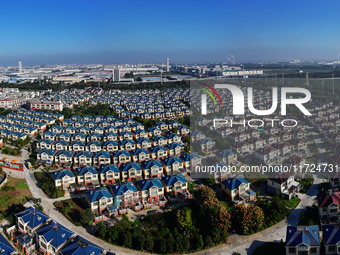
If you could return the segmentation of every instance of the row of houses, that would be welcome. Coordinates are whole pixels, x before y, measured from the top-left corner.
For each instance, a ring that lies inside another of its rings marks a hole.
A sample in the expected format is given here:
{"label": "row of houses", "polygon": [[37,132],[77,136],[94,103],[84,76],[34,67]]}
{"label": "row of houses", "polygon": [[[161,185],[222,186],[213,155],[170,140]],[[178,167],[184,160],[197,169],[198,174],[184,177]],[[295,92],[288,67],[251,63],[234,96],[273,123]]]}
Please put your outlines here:
{"label": "row of houses", "polygon": [[[32,254],[36,253],[50,255],[55,255],[59,254],[64,255],[80,255],[84,254],[101,255],[105,253],[104,249],[77,235],[66,227],[53,220],[48,216],[34,207],[31,207],[15,215],[16,221],[16,225],[7,229],[7,232],[17,247],[25,254]],[[110,252],[105,254],[111,254]]]}
{"label": "row of houses", "polygon": [[36,164],[51,165],[53,164],[61,166],[71,166],[78,167],[82,165],[91,165],[98,166],[108,164],[116,164],[121,165],[122,163],[135,162],[139,162],[144,161],[150,159],[164,159],[168,157],[180,156],[183,146],[174,142],[173,144],[168,144],[164,146],[158,146],[147,148],[140,148],[128,151],[129,150],[105,151],[98,151],[94,152],[88,151],[82,151],[60,150],[46,149],[42,150],[37,153],[37,159]]}
{"label": "row of houses", "polygon": [[176,174],[179,173],[186,175],[191,168],[190,166],[194,166],[200,164],[200,158],[194,154],[185,154],[178,157],[171,157],[160,160],[151,160],[140,162],[134,162],[124,163],[119,166],[116,164],[103,164],[99,166],[99,170],[92,166],[84,166],[75,168],[74,173],[69,169],[65,170],[54,171],[52,177],[55,181],[56,186],[65,187],[63,179],[66,174],[69,178],[77,176],[76,177],[78,185],[86,185],[94,183],[101,184],[110,184],[117,183],[121,181],[127,181],[154,178],[159,178],[163,176]]}
{"label": "row of houses", "polygon": [[151,208],[155,205],[160,206],[165,205],[170,200],[183,198],[182,199],[190,198],[190,194],[188,190],[188,181],[180,174],[168,176],[144,180],[126,182],[105,186],[107,187],[98,187],[92,190],[87,190],[85,193],[85,198],[92,211],[97,215],[105,214],[109,217],[116,216],[119,214],[125,213],[128,208],[138,211],[138,210]]}
{"label": "row of houses", "polygon": [[[112,132],[107,132],[103,134],[97,133],[98,132],[88,134],[82,133],[70,133],[65,130],[67,132],[46,132],[42,135],[43,143],[39,142],[37,143],[38,149],[53,149],[52,144],[57,141],[64,141],[71,142],[75,141],[86,142],[92,142],[96,141],[101,142],[106,142],[110,141],[118,145],[117,140],[121,147],[126,141],[130,141],[134,144],[139,145],[145,148],[153,146],[164,145],[174,143],[182,143],[179,135],[171,133],[166,134],[163,136],[157,130],[153,129],[148,130],[149,132],[143,131],[129,132],[127,131],[116,134]],[[153,134],[157,133],[157,135]]]}

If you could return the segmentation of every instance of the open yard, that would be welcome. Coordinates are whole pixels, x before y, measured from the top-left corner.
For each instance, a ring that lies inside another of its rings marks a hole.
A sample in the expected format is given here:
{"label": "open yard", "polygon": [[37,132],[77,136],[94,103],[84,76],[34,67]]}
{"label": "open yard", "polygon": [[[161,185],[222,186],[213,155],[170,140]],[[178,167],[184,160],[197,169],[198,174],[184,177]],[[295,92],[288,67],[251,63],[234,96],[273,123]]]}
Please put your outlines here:
{"label": "open yard", "polygon": [[85,212],[85,209],[89,207],[88,206],[85,201],[79,198],[75,198],[66,200],[62,201],[59,201],[54,203],[55,207],[67,218],[76,225],[81,226],[80,219],[80,215]]}
{"label": "open yard", "polygon": [[26,202],[31,199],[32,196],[28,187],[25,180],[23,179],[8,177],[8,180],[4,187],[0,190],[0,214],[1,212],[0,218],[2,218],[14,213],[14,207],[22,205]]}

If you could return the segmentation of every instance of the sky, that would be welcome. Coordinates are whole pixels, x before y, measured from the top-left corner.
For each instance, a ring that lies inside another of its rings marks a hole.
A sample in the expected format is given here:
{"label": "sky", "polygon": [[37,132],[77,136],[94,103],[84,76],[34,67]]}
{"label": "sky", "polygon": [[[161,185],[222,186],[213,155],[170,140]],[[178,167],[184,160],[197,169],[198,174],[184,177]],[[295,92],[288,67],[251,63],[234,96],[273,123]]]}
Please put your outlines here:
{"label": "sky", "polygon": [[57,64],[88,64],[92,63],[105,64],[136,63],[165,63],[167,56],[172,63],[228,62],[230,56],[234,55],[236,62],[257,61],[278,61],[295,59],[308,60],[334,60],[340,58],[340,14],[340,1],[335,0],[322,1],[308,0],[265,1],[261,0],[214,0],[208,1],[194,0],[98,0],[94,1],[80,0],[12,0],[0,2],[0,65],[17,65],[18,60],[22,60],[24,65]]}

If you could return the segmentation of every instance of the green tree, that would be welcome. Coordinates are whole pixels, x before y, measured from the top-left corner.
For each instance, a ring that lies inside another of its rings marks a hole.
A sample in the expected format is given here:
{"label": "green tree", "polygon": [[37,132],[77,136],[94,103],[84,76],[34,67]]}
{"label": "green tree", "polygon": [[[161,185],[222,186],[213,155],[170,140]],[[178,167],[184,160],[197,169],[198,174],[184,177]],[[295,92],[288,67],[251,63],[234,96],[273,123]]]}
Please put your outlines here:
{"label": "green tree", "polygon": [[166,240],[162,238],[162,239],[159,240],[159,244],[158,246],[159,252],[163,254],[166,253],[167,249],[167,245]]}
{"label": "green tree", "polygon": [[114,228],[110,228],[108,232],[108,236],[110,241],[113,242],[118,238],[118,231]]}
{"label": "green tree", "polygon": [[263,210],[259,207],[254,205],[250,205],[246,207],[243,205],[236,205],[235,204],[233,213],[236,224],[239,226],[243,234],[249,234],[257,232],[261,230],[264,222],[264,215]]}
{"label": "green tree", "polygon": [[192,220],[192,211],[190,208],[186,207],[182,208],[184,209],[178,209],[176,214],[176,218],[177,224],[179,228],[179,229],[183,230],[187,229],[191,227],[193,223]]}
{"label": "green tree", "polygon": [[202,249],[204,246],[203,238],[202,235],[198,235],[196,238],[195,243],[195,248],[198,249]]}
{"label": "green tree", "polygon": [[145,246],[146,250],[151,251],[152,251],[153,247],[154,249],[154,244],[152,236],[148,235],[146,238]]}
{"label": "green tree", "polygon": [[205,247],[208,247],[206,248],[213,246],[214,244],[211,237],[209,236],[207,236],[205,240]]}
{"label": "green tree", "polygon": [[95,234],[101,238],[104,238],[106,235],[107,229],[105,225],[101,222],[100,222],[97,224],[97,228]]}
{"label": "green tree", "polygon": [[132,247],[132,235],[130,231],[126,231],[128,232],[124,233],[124,246],[130,248]]}
{"label": "green tree", "polygon": [[91,210],[92,209],[88,208],[84,210],[86,211],[85,212],[81,214],[80,218],[80,222],[85,225],[88,225],[92,223],[95,218],[95,216]]}

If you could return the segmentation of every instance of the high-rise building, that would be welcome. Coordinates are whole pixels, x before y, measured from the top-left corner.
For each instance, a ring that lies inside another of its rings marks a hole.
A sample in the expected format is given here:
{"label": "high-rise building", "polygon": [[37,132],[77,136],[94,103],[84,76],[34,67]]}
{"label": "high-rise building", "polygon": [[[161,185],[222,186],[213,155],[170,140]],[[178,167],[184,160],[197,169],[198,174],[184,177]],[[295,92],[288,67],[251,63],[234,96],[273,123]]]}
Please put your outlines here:
{"label": "high-rise building", "polygon": [[169,62],[169,58],[167,58],[166,61],[166,69],[167,73],[169,73],[170,67]]}
{"label": "high-rise building", "polygon": [[119,68],[115,68],[113,71],[113,81],[120,81],[120,69]]}
{"label": "high-rise building", "polygon": [[20,59],[18,64],[19,66],[19,73],[22,73],[22,62]]}

